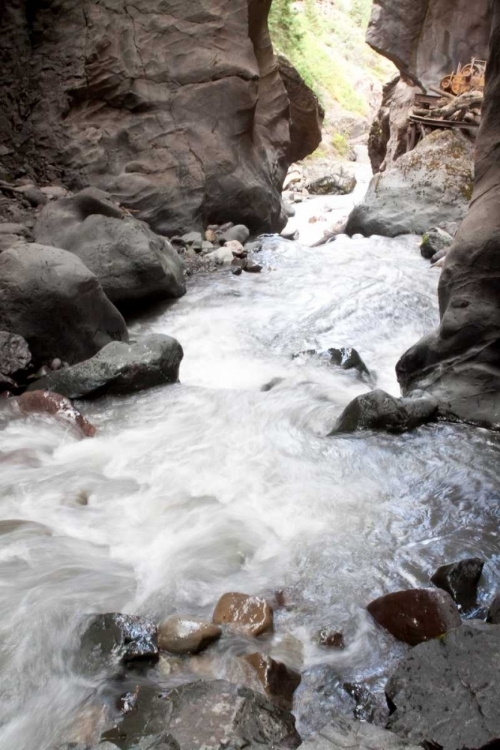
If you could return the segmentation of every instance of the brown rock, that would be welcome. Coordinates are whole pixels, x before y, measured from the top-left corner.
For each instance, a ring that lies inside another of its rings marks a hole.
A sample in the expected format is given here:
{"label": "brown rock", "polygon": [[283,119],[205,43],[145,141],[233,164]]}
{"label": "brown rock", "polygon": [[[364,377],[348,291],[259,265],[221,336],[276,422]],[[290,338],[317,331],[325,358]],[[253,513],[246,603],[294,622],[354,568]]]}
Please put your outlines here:
{"label": "brown rock", "polygon": [[278,59],[279,71],[290,101],[290,145],[287,156],[291,163],[295,163],[316,150],[322,140],[322,125],[325,114],[324,110],[317,97],[294,67],[286,57],[279,55]]}
{"label": "brown rock", "polygon": [[250,260],[248,260],[243,269],[247,272],[252,273],[260,273],[262,270],[262,265],[256,263]]}
{"label": "brown rock", "polygon": [[341,650],[345,648],[344,636],[341,632],[337,632],[333,630],[327,628],[323,628],[317,633],[316,637],[319,644],[326,647],[339,649]]}
{"label": "brown rock", "polygon": [[216,606],[213,616],[213,622],[217,624],[229,624],[235,629],[242,631],[249,635],[258,636],[273,629],[273,611],[269,604],[262,598],[239,593],[227,593],[222,596]]}
{"label": "brown rock", "polygon": [[277,705],[283,708],[291,708],[293,701],[293,696],[301,681],[301,674],[289,668],[284,664],[275,660],[268,656],[257,652],[244,656],[243,660],[251,669],[252,677],[256,677],[258,681],[264,690],[265,694]]}
{"label": "brown rock", "polygon": [[461,619],[458,609],[449,594],[441,590],[415,589],[392,593],[372,601],[366,608],[378,624],[389,632],[396,638],[413,646],[440,636],[461,625]]}
{"label": "brown rock", "polygon": [[82,434],[87,437],[93,437],[96,433],[96,429],[73,405],[70,400],[58,394],[46,391],[37,390],[25,393],[11,400],[16,404],[22,414],[46,414],[53,415],[59,419],[70,423],[77,427]]}
{"label": "brown rock", "polygon": [[207,648],[211,644],[220,638],[222,631],[219,626],[212,624],[195,617],[172,616],[158,627],[158,641],[159,649],[178,655],[187,654],[196,654]]}

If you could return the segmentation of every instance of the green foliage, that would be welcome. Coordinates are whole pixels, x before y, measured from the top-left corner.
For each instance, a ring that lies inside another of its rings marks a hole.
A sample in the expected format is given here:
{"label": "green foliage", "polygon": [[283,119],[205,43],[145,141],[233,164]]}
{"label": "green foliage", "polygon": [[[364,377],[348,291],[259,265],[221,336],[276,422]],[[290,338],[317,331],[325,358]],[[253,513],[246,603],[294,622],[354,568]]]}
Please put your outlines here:
{"label": "green foliage", "polygon": [[349,144],[345,136],[339,133],[335,133],[332,138],[332,146],[339,156],[343,157],[347,157],[349,150]]}

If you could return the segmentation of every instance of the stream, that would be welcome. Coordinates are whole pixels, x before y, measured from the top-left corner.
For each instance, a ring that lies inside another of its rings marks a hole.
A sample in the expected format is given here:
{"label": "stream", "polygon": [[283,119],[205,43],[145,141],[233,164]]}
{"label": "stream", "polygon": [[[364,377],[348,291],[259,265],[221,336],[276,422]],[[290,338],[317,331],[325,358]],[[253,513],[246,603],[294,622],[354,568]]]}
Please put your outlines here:
{"label": "stream", "polygon": [[[263,273],[234,276],[228,269],[191,278],[185,298],[147,313],[130,325],[131,337],[157,331],[177,337],[185,350],[179,384],[120,398],[106,398],[79,406],[99,432],[94,439],[78,440],[66,427],[42,416],[11,422],[0,430],[0,750],[52,750],[61,741],[87,741],[102,720],[96,696],[102,686],[77,671],[74,662],[83,615],[113,611],[144,615],[159,621],[176,612],[209,618],[220,595],[231,590],[273,598],[279,590],[285,606],[275,609],[275,634],[260,647],[303,673],[293,708],[303,736],[327,723],[330,714],[352,712],[352,700],[341,687],[345,681],[363,681],[382,702],[384,679],[407,648],[375,628],[365,610],[366,603],[386,592],[427,584],[437,566],[469,555],[486,559],[480,601],[487,602],[500,575],[498,548],[499,437],[485,430],[441,423],[399,437],[373,433],[326,437],[347,402],[372,387],[351,371],[344,371],[319,358],[290,355],[312,348],[355,346],[379,387],[399,396],[394,367],[401,353],[438,323],[437,294],[438,272],[419,256],[418,237],[339,239],[316,249],[300,244],[315,240],[327,222],[308,223],[314,212],[333,221],[345,213],[366,187],[367,167],[359,166],[360,184],[355,196],[317,198],[296,207],[302,240],[296,243],[269,236],[257,258]],[[161,684],[230,674],[232,656],[256,648],[237,637],[222,639],[213,650],[176,669],[160,664]],[[324,626],[344,632],[345,651],[326,650],[315,643],[314,634]],[[270,391],[261,389],[273,379],[280,379]]]}

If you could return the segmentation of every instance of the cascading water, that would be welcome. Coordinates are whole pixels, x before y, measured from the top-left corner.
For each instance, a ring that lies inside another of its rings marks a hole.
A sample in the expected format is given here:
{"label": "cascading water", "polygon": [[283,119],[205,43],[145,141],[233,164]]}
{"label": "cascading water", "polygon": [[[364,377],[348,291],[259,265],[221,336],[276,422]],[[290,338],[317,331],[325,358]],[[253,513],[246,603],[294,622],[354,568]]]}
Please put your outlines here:
{"label": "cascading water", "polygon": [[[285,606],[275,610],[275,634],[260,647],[302,671],[304,680],[296,695],[295,710],[303,733],[327,723],[329,712],[352,709],[340,686],[346,680],[363,680],[377,691],[396,657],[405,650],[375,628],[363,608],[383,592],[424,584],[438,565],[465,555],[479,555],[487,561],[482,598],[500,570],[497,548],[500,443],[494,434],[462,425],[437,424],[403,436],[372,434],[326,437],[343,406],[370,386],[355,375],[317,359],[290,355],[309,348],[356,347],[381,388],[399,394],[393,368],[402,351],[437,324],[437,274],[420,256],[416,238],[341,239],[316,249],[269,237],[258,260],[265,265],[261,275],[220,272],[191,279],[187,297],[132,324],[132,335],[163,331],[180,339],[185,351],[180,385],[150,390],[132,397],[105,399],[82,405],[82,410],[99,430],[95,439],[80,440],[52,420],[40,417],[7,423],[0,433],[0,750],[50,750],[63,740],[90,737],[99,727],[98,682],[80,674],[74,664],[79,627],[86,613],[113,611],[142,614],[160,620],[175,612],[209,617],[219,596],[229,590],[273,596],[282,589]],[[185,668],[161,672],[164,683],[200,676],[229,675],[232,655],[250,647],[238,638],[224,641]],[[345,632],[346,650],[329,652],[315,644],[314,635],[323,625]],[[303,231],[313,231],[306,218],[327,203],[345,213],[346,199],[313,200],[298,211]],[[261,388],[275,378],[281,378],[270,391]]]}

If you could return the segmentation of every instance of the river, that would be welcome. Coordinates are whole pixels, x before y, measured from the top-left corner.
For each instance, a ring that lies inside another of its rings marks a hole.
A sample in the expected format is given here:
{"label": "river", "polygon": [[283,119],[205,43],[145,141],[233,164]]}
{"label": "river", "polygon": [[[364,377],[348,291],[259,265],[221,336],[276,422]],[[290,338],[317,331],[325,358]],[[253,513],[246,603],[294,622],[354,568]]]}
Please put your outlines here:
{"label": "river", "polygon": [[[177,337],[185,350],[179,385],[155,389],[128,398],[108,398],[79,406],[98,429],[95,439],[79,440],[63,426],[41,417],[9,422],[0,433],[0,750],[50,750],[63,740],[85,737],[99,726],[98,685],[73,667],[82,618],[86,613],[113,611],[141,614],[160,620],[175,612],[209,617],[219,596],[229,590],[273,596],[282,590],[285,606],[275,610],[275,634],[261,648],[302,671],[303,681],[294,701],[299,729],[305,734],[327,722],[329,713],[353,709],[341,686],[345,680],[363,681],[379,696],[389,669],[405,650],[375,628],[364,610],[367,603],[382,593],[426,583],[438,564],[474,554],[487,560],[480,597],[486,602],[500,573],[498,550],[499,440],[495,434],[461,425],[431,424],[405,436],[366,434],[326,437],[345,404],[371,387],[355,376],[316,358],[290,356],[307,348],[356,347],[381,388],[399,394],[393,367],[403,351],[437,324],[437,273],[420,256],[416,237],[356,239],[343,238],[316,249],[270,236],[259,257],[263,273],[234,276],[227,270],[192,278],[186,296],[131,323],[132,336],[161,331]],[[252,647],[238,639],[223,639],[212,652],[173,674],[164,668],[162,682],[229,674],[232,655]],[[366,184],[366,167],[360,167],[361,183],[354,198],[318,198],[297,207],[303,240],[311,241],[322,223],[310,224],[307,218],[332,206],[327,218],[345,213]],[[315,644],[314,635],[323,625],[345,632],[346,650],[328,651]],[[269,391],[261,388],[275,378],[283,379]]]}

